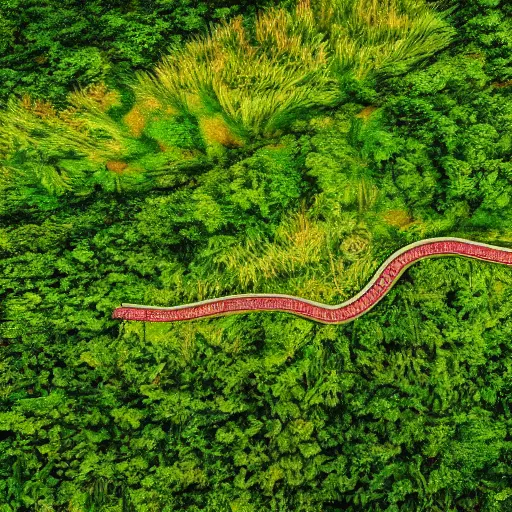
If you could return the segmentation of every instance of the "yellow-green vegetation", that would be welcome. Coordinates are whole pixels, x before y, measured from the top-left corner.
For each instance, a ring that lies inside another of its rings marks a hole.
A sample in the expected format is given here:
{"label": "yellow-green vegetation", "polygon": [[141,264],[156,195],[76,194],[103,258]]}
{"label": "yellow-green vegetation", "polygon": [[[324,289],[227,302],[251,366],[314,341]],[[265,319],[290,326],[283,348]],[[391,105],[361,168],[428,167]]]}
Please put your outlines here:
{"label": "yellow-green vegetation", "polygon": [[[98,2],[48,0],[47,12],[38,0],[0,4],[0,19],[24,18],[17,33],[7,22],[0,29],[0,49],[44,26],[48,19],[73,21],[76,9],[97,13],[98,26],[107,21],[117,30],[102,34],[132,62],[154,62],[151,74],[129,67],[134,89],[99,83],[70,92],[66,108],[31,96],[12,97],[0,116],[0,511],[189,512],[507,512],[511,510],[512,274],[508,267],[460,258],[429,259],[412,266],[377,306],[353,323],[325,326],[280,312],[263,312],[169,324],[112,321],[111,312],[123,302],[167,306],[240,293],[286,293],[335,305],[359,291],[386,257],[410,242],[433,236],[457,236],[504,246],[512,245],[512,3],[503,1],[446,2],[345,0],[280,3],[256,18],[232,16],[249,5],[161,0],[142,2],[108,1],[118,18],[109,17]],[[200,11],[204,20],[232,17],[156,62],[154,50],[170,19],[191,24]],[[91,21],[75,24],[48,48],[49,71],[76,61],[54,59],[57,45],[78,45]],[[44,65],[39,46],[50,41],[32,35],[37,55],[24,48],[28,81],[33,57]],[[56,74],[51,98],[69,75]],[[84,49],[75,57],[102,54],[99,47]],[[0,93],[13,85],[5,68]],[[40,82],[27,85],[28,93],[39,89]]]}
{"label": "yellow-green vegetation", "polygon": [[410,66],[440,50],[449,43],[453,31],[442,17],[422,2],[391,0],[382,3],[371,0],[317,0],[317,2],[301,1],[293,11],[275,7],[260,14],[250,31],[243,25],[242,18],[238,17],[213,29],[211,35],[198,37],[162,60],[153,73],[139,74],[134,87],[136,100],[122,104],[119,93],[99,84],[75,91],[68,96],[69,108],[59,112],[48,102],[28,98],[9,100],[7,109],[0,111],[0,143],[4,165],[15,175],[20,171],[40,182],[48,192],[59,195],[71,190],[84,195],[98,185],[108,190],[128,190],[142,183],[156,173],[173,174],[173,169],[200,165],[202,152],[211,159],[222,157],[227,149],[239,148],[259,138],[278,136],[301,116],[308,115],[312,108],[333,107],[347,100],[344,84],[350,77],[361,80],[376,73],[405,72]]}
{"label": "yellow-green vegetation", "polygon": [[[343,98],[343,81],[347,75],[362,79],[373,73],[399,73],[443,48],[450,42],[453,31],[441,17],[424,3],[416,1],[388,0],[382,2],[375,0],[301,0],[294,11],[276,8],[268,10],[259,16],[252,31],[248,30],[239,17],[214,29],[210,37],[197,39],[186,44],[182,50],[171,55],[158,65],[154,73],[140,75],[135,90],[140,100],[154,100],[183,114],[191,115],[200,120],[216,114],[225,122],[224,131],[232,130],[233,135],[227,139],[274,135],[287,126],[293,118],[306,109],[337,105]],[[215,138],[206,133],[206,140],[214,142]]]}

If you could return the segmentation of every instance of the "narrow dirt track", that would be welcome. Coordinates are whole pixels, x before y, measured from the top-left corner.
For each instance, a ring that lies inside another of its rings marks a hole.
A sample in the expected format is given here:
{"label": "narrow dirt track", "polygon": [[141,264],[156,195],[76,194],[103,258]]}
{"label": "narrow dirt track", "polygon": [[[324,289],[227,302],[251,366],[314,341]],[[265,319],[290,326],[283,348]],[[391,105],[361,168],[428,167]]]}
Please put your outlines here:
{"label": "narrow dirt track", "polygon": [[428,239],[408,245],[392,254],[381,266],[367,285],[357,295],[341,304],[332,306],[288,295],[270,294],[246,294],[223,297],[174,307],[155,307],[132,304],[123,304],[113,312],[113,318],[128,320],[156,322],[169,322],[208,318],[224,315],[255,311],[283,311],[328,324],[337,324],[351,321],[364,314],[379,302],[397,281],[401,274],[412,264],[419,260],[432,257],[453,256],[462,256],[512,266],[512,249],[499,247],[463,239],[444,237]]}

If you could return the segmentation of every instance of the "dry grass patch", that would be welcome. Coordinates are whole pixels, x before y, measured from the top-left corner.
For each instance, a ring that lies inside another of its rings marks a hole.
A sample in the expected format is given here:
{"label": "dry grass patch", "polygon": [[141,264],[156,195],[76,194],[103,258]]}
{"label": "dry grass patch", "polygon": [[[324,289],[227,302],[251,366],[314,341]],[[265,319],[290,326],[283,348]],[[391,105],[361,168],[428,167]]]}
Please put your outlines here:
{"label": "dry grass patch", "polygon": [[409,213],[404,210],[388,210],[383,216],[384,221],[391,226],[399,228],[403,228],[411,224],[414,220],[410,217]]}
{"label": "dry grass patch", "polygon": [[378,107],[370,105],[361,110],[355,117],[360,118],[361,118],[366,121],[371,115],[372,113],[376,111]]}
{"label": "dry grass patch", "polygon": [[199,127],[204,140],[208,143],[217,143],[230,148],[240,147],[243,145],[243,141],[235,135],[221,116],[216,116],[214,117],[203,117],[199,119]]}
{"label": "dry grass patch", "polygon": [[95,102],[101,111],[105,112],[111,107],[120,105],[120,96],[118,92],[114,90],[109,90],[107,86],[103,83],[99,83],[88,86],[84,91],[87,96],[94,102]]}
{"label": "dry grass patch", "polygon": [[140,107],[136,105],[122,118],[124,122],[130,130],[130,133],[136,137],[140,137],[145,127],[146,123],[146,117]]}
{"label": "dry grass patch", "polygon": [[122,174],[122,173],[128,166],[129,165],[125,162],[121,161],[108,161],[106,164],[106,168],[110,171],[114,172],[118,174]]}

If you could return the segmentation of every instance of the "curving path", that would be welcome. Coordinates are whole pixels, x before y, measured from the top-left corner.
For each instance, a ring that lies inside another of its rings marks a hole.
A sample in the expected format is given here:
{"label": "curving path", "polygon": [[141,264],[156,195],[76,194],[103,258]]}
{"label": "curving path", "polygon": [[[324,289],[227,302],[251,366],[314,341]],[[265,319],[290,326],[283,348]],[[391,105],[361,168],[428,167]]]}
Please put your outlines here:
{"label": "curving path", "polygon": [[512,266],[512,249],[493,246],[458,238],[443,237],[428,239],[408,245],[392,254],[381,266],[367,285],[354,297],[338,305],[328,305],[288,295],[272,294],[248,294],[229,296],[173,307],[156,307],[131,304],[123,304],[113,312],[113,318],[155,322],[166,322],[179,321],[253,311],[280,311],[292,313],[309,319],[328,324],[337,324],[351,321],[365,313],[384,297],[405,270],[412,264],[424,258],[447,256],[461,256],[503,264]]}

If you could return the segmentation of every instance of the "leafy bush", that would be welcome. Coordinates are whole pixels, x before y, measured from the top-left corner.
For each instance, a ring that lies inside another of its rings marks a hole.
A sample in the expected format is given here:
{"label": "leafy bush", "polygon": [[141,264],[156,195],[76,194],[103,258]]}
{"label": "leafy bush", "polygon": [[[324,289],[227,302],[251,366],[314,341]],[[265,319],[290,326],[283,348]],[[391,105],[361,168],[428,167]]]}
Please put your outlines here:
{"label": "leafy bush", "polygon": [[425,70],[410,73],[406,78],[396,82],[393,89],[394,95],[390,95],[384,105],[388,126],[393,126],[396,140],[403,148],[381,164],[384,172],[391,172],[394,178],[395,193],[407,198],[408,205],[417,209],[419,216],[432,215],[434,210],[460,224],[461,219],[475,215],[472,221],[475,225],[499,228],[511,225],[507,207],[511,192],[511,174],[510,159],[512,148],[510,136],[512,103],[505,89],[492,87],[492,78],[484,72],[484,62],[464,55],[452,57],[446,56]]}
{"label": "leafy bush", "polygon": [[137,69],[149,69],[173,46],[179,46],[188,35],[205,32],[210,23],[229,18],[242,13],[250,15],[267,3],[219,1],[213,2],[193,2],[189,0],[153,0],[141,2],[114,0],[107,3],[97,0],[85,2],[74,0],[57,1],[52,0],[42,3],[38,0],[6,0],[0,6],[0,99],[5,101],[10,94],[22,95],[27,93],[37,99],[51,100],[61,107],[66,105],[66,95],[75,88],[106,80],[111,85],[125,81]]}
{"label": "leafy bush", "polygon": [[[356,322],[343,326],[322,326],[281,313],[259,313],[187,323],[142,325],[131,321],[119,330],[109,314],[121,301],[173,304],[205,293],[198,275],[209,273],[212,283],[229,283],[225,273],[206,263],[213,257],[191,246],[181,262],[153,233],[151,241],[140,224],[155,205],[140,198],[122,202],[106,199],[81,210],[62,210],[49,219],[8,228],[0,234],[2,275],[2,398],[0,414],[0,501],[7,510],[53,509],[92,510],[290,510],[297,511],[372,510],[505,511],[510,500],[510,418],[506,398],[510,393],[511,350],[509,345],[512,282],[507,268],[455,258],[419,263],[379,306]],[[293,257],[306,228],[314,235],[315,226],[300,216],[278,235],[292,242],[283,248]],[[293,273],[267,278],[268,291],[280,291],[296,278]],[[230,237],[217,234],[209,239],[209,249],[229,251]],[[314,296],[312,275],[301,271],[300,279]],[[330,274],[316,273],[327,288],[335,289]],[[303,268],[314,268],[315,256],[311,253]]]}
{"label": "leafy bush", "polygon": [[505,86],[512,78],[512,6],[505,0],[471,0],[458,1],[446,0],[442,3],[452,10],[449,17],[451,24],[457,28],[457,47],[463,49],[468,53],[477,56],[485,61],[485,72],[490,76],[495,77],[497,85]]}

